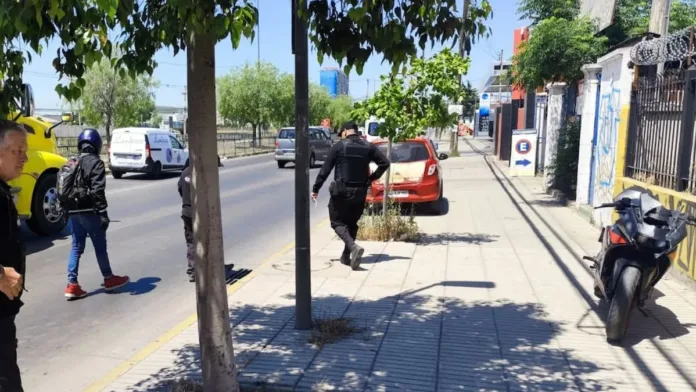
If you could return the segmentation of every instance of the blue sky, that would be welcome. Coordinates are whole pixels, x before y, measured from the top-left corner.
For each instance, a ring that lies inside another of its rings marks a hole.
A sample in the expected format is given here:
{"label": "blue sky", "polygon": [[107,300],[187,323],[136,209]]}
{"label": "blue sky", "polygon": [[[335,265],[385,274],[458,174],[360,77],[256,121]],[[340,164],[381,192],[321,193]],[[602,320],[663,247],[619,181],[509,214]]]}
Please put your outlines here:
{"label": "blue sky", "polygon": [[[513,29],[527,25],[526,21],[520,21],[516,13],[516,0],[491,0],[494,15],[489,24],[493,32],[490,38],[476,43],[471,54],[472,66],[467,77],[476,87],[480,88],[488,77],[498,52],[502,49],[506,58],[512,55]],[[258,0],[260,17],[260,55],[262,60],[273,64],[282,72],[294,73],[294,59],[291,53],[290,28],[290,1],[268,0]],[[171,52],[164,50],[155,55],[159,65],[153,75],[160,83],[160,87],[156,93],[156,101],[158,105],[183,107],[186,76],[185,63],[185,54],[181,52],[175,57]],[[55,92],[54,88],[58,78],[51,64],[57,47],[54,43],[44,50],[44,56],[35,56],[32,63],[25,66],[25,81],[31,84],[35,92],[36,107],[40,109],[59,109],[65,106]],[[229,39],[216,45],[217,76],[221,76],[248,62],[254,63],[257,59],[257,42],[243,41],[237,50],[233,50]],[[379,77],[389,71],[389,65],[381,64],[382,56],[373,56],[365,67],[362,76],[353,71],[350,75],[350,94],[355,98],[365,98],[368,89],[371,94],[379,84]],[[317,62],[316,53],[311,53],[309,64],[309,75],[312,82],[318,83],[320,69],[324,66],[333,66],[337,63],[327,58],[322,66]],[[426,56],[430,56],[436,49],[426,48]]]}

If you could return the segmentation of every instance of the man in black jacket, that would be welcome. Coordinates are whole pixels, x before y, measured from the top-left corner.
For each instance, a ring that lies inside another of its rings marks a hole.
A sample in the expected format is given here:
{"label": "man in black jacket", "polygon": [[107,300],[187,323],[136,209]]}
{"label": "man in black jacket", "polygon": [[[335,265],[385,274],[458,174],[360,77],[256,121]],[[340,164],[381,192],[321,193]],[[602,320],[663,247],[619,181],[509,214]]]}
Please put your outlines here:
{"label": "man in black jacket", "polygon": [[187,271],[190,283],[195,281],[194,257],[194,246],[193,229],[191,203],[190,187],[191,175],[191,169],[188,160],[178,182],[178,191],[182,199],[182,214],[181,216],[184,223],[184,231],[187,248],[187,260],[188,264]]}
{"label": "man in black jacket", "polygon": [[105,165],[100,156],[103,140],[96,129],[86,129],[78,136],[78,148],[81,152],[78,166],[77,181],[80,186],[84,187],[86,195],[78,200],[74,206],[70,206],[70,221],[72,228],[72,247],[69,258],[68,269],[68,283],[64,296],[69,300],[81,298],[87,295],[78,282],[79,262],[85,248],[88,235],[94,247],[98,264],[104,279],[104,290],[113,291],[129,283],[129,276],[118,276],[113,274],[111,268],[107,251],[106,232],[110,222],[107,212],[108,206],[105,193],[106,181]]}
{"label": "man in black jacket", "polygon": [[15,319],[22,305],[20,298],[23,288],[23,276],[25,272],[25,252],[20,230],[21,225],[8,182],[19,177],[27,160],[27,137],[25,129],[13,121],[0,120],[0,299],[0,392],[22,392],[20,372],[17,363],[17,343]]}
{"label": "man in black jacket", "polygon": [[[312,199],[316,200],[322,186],[334,168],[334,180],[331,184],[329,190],[331,195],[328,208],[332,228],[345,244],[344,250],[341,256],[341,262],[345,265],[350,265],[353,270],[359,268],[364,249],[355,243],[358,231],[358,223],[364,211],[367,192],[370,183],[380,178],[388,168],[390,164],[386,156],[378,150],[376,146],[361,139],[357,132],[357,125],[353,122],[348,122],[342,126],[343,140],[333,146],[316,179],[312,192]],[[377,168],[374,173],[369,174],[371,162],[377,163]]]}

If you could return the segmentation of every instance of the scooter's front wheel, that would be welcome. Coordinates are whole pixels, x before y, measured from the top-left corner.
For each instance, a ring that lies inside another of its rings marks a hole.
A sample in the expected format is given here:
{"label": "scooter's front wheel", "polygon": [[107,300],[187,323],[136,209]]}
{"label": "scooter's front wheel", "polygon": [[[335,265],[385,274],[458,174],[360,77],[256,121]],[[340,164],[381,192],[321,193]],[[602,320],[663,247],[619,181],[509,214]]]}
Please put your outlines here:
{"label": "scooter's front wheel", "polygon": [[635,307],[637,291],[640,282],[641,274],[638,268],[630,266],[626,266],[623,270],[616,285],[614,293],[609,310],[606,326],[607,341],[611,343],[618,343],[622,341],[627,331],[633,307]]}

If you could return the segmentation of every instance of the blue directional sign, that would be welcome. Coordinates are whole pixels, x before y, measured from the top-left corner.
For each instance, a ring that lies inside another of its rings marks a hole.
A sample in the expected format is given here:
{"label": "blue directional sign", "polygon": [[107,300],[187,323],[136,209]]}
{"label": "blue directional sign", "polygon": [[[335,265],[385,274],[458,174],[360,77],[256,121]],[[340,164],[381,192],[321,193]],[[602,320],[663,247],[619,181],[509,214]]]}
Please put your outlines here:
{"label": "blue directional sign", "polygon": [[516,160],[515,163],[516,166],[521,166],[526,167],[532,163],[532,162],[527,159],[522,159],[524,160]]}

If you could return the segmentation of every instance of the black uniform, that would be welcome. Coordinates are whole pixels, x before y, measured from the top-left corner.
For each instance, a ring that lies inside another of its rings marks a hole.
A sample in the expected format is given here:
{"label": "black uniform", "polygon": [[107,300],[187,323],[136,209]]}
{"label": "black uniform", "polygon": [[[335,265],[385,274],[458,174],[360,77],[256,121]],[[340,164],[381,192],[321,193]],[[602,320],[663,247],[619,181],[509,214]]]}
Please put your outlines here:
{"label": "black uniform", "polygon": [[[17,343],[15,319],[22,305],[22,301],[18,298],[11,300],[4,294],[0,292],[0,392],[14,392],[23,391],[21,384],[20,372],[17,363]],[[0,251],[0,266],[14,268],[20,275],[24,276],[26,271],[24,246],[21,234],[19,217],[9,187],[4,181],[0,180]]]}
{"label": "black uniform", "polygon": [[[313,189],[313,193],[318,193],[333,168],[334,170],[334,180],[331,184],[329,189],[331,196],[329,204],[329,212],[332,228],[346,245],[344,250],[342,259],[349,254],[354,245],[358,230],[358,222],[363,214],[368,187],[371,182],[380,178],[389,167],[389,162],[386,156],[371,143],[361,140],[359,136],[354,134],[333,146],[326,161],[316,179]],[[372,162],[376,163],[378,167],[374,173],[369,174],[369,164]]]}
{"label": "black uniform", "polygon": [[192,216],[190,190],[191,167],[187,166],[183,171],[178,182],[178,191],[182,199],[182,219],[184,223],[184,231],[187,248],[187,258],[188,264],[187,273],[193,280],[194,272],[194,244],[192,222]]}

